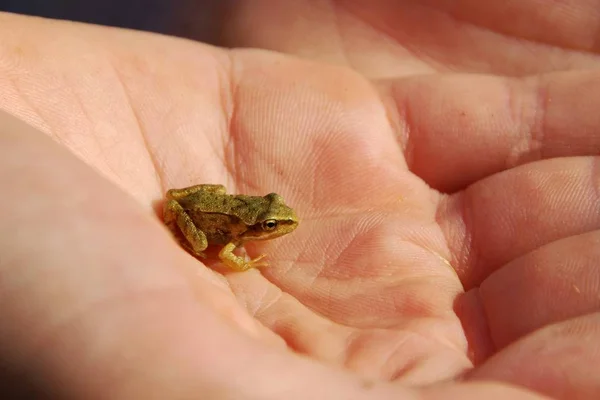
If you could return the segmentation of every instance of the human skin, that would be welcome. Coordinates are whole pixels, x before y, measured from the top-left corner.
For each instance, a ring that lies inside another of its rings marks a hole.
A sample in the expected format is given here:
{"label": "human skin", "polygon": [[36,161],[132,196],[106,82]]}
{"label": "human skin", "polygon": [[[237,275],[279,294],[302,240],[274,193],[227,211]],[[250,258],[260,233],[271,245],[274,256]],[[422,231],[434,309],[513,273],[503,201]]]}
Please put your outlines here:
{"label": "human skin", "polygon": [[[360,64],[368,32],[358,30],[366,19],[376,35],[377,19],[410,12],[373,7],[367,16],[354,11],[350,2],[333,10],[338,26],[348,33],[339,49],[350,63],[329,57],[308,34],[328,21],[307,22],[301,29],[275,31],[285,14],[270,14],[271,42],[260,42],[267,22],[254,20],[269,2],[256,2],[253,9],[241,4],[232,17],[228,43],[269,48],[302,56],[298,58],[259,50],[226,50],[188,41],[149,34],[0,14],[0,107],[10,114],[0,114],[0,179],[5,194],[0,212],[0,358],[7,366],[3,381],[15,391],[25,386],[66,398],[232,398],[464,399],[491,398],[592,398],[600,392],[598,289],[599,233],[598,175],[600,74],[583,19],[591,18],[582,1],[563,37],[558,25],[542,40],[547,28],[539,22],[539,34],[502,31],[506,47],[500,49],[495,36],[459,46],[428,48],[418,31],[390,49],[377,49]],[[271,268],[240,273],[209,269],[181,249],[160,222],[160,203],[166,189],[200,183],[224,183],[230,191],[251,194],[281,193],[302,220],[296,232],[275,241],[246,246],[250,255],[268,253]],[[321,10],[318,2],[295,2],[301,11]],[[546,45],[523,50],[522,36]],[[506,17],[505,27],[534,29]],[[448,39],[448,32],[429,27],[429,35]],[[420,61],[416,48],[430,51]],[[488,59],[472,49],[489,49]],[[499,52],[512,55],[496,61]]]}

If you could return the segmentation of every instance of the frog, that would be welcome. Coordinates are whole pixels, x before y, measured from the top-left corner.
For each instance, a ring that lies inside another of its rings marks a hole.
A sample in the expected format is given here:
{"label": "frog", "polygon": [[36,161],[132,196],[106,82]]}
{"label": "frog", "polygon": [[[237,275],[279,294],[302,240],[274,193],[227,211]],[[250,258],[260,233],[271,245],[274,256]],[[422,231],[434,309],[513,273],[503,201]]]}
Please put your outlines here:
{"label": "frog", "polygon": [[201,184],[179,189],[171,189],[166,192],[163,210],[163,221],[182,246],[193,255],[202,258],[207,258],[205,251],[209,245],[223,245],[218,255],[223,264],[235,271],[244,271],[254,268],[262,268],[270,265],[264,259],[266,255],[262,254],[255,258],[248,260],[233,253],[235,249],[251,241],[271,240],[289,234],[297,228],[299,221],[294,209],[288,206],[280,195],[272,193],[262,196],[255,196],[239,194],[228,194],[224,185],[218,184]]}

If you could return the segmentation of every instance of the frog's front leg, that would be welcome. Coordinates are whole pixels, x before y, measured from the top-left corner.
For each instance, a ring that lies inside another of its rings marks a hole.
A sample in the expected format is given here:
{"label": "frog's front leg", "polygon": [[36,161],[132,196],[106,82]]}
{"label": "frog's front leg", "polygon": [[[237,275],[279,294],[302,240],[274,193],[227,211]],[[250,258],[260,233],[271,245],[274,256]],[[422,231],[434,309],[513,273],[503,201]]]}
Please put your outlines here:
{"label": "frog's front leg", "polygon": [[224,185],[218,184],[201,184],[181,189],[171,189],[167,191],[166,196],[167,199],[172,199],[177,200],[185,197],[191,194],[201,191],[218,194],[226,194],[226,189]]}
{"label": "frog's front leg", "polygon": [[196,227],[193,221],[177,201],[171,199],[166,202],[164,209],[164,222],[175,235],[177,234],[176,230],[178,229],[187,241],[187,243],[180,243],[186,248],[196,255],[205,258],[206,256],[203,252],[208,246],[208,242],[205,234]]}
{"label": "frog's front leg", "polygon": [[266,256],[263,254],[249,261],[242,257],[237,256],[233,252],[237,246],[237,243],[231,242],[226,245],[223,248],[219,253],[219,257],[222,262],[227,266],[232,269],[236,271],[245,271],[252,268],[259,268],[268,266],[268,263],[265,261],[260,261]]}

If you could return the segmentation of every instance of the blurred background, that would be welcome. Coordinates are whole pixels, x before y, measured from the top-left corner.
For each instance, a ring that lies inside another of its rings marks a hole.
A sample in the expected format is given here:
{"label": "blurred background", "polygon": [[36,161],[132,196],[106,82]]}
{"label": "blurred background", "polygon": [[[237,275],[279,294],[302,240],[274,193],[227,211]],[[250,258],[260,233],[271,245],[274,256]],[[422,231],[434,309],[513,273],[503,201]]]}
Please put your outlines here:
{"label": "blurred background", "polygon": [[104,0],[100,1],[84,0],[0,0],[0,11],[70,20],[156,32],[189,38],[213,44],[219,44],[222,24],[229,5],[233,0]]}

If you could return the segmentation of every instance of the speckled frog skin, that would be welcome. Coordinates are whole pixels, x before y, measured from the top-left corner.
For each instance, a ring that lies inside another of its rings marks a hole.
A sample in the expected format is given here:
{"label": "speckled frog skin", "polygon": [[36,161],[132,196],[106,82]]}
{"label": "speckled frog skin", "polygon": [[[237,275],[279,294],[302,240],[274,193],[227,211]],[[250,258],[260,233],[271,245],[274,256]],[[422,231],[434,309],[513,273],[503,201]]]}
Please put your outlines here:
{"label": "speckled frog skin", "polygon": [[228,195],[224,186],[216,184],[202,184],[182,189],[172,189],[167,192],[164,210],[164,222],[184,247],[193,254],[202,258],[206,257],[203,251],[211,244],[224,245],[218,256],[224,264],[237,271],[267,266],[263,255],[249,261],[232,253],[234,249],[249,241],[270,240],[287,234],[295,230],[298,224],[298,219],[293,209],[286,205],[282,197],[275,193],[271,193],[264,196]]}

